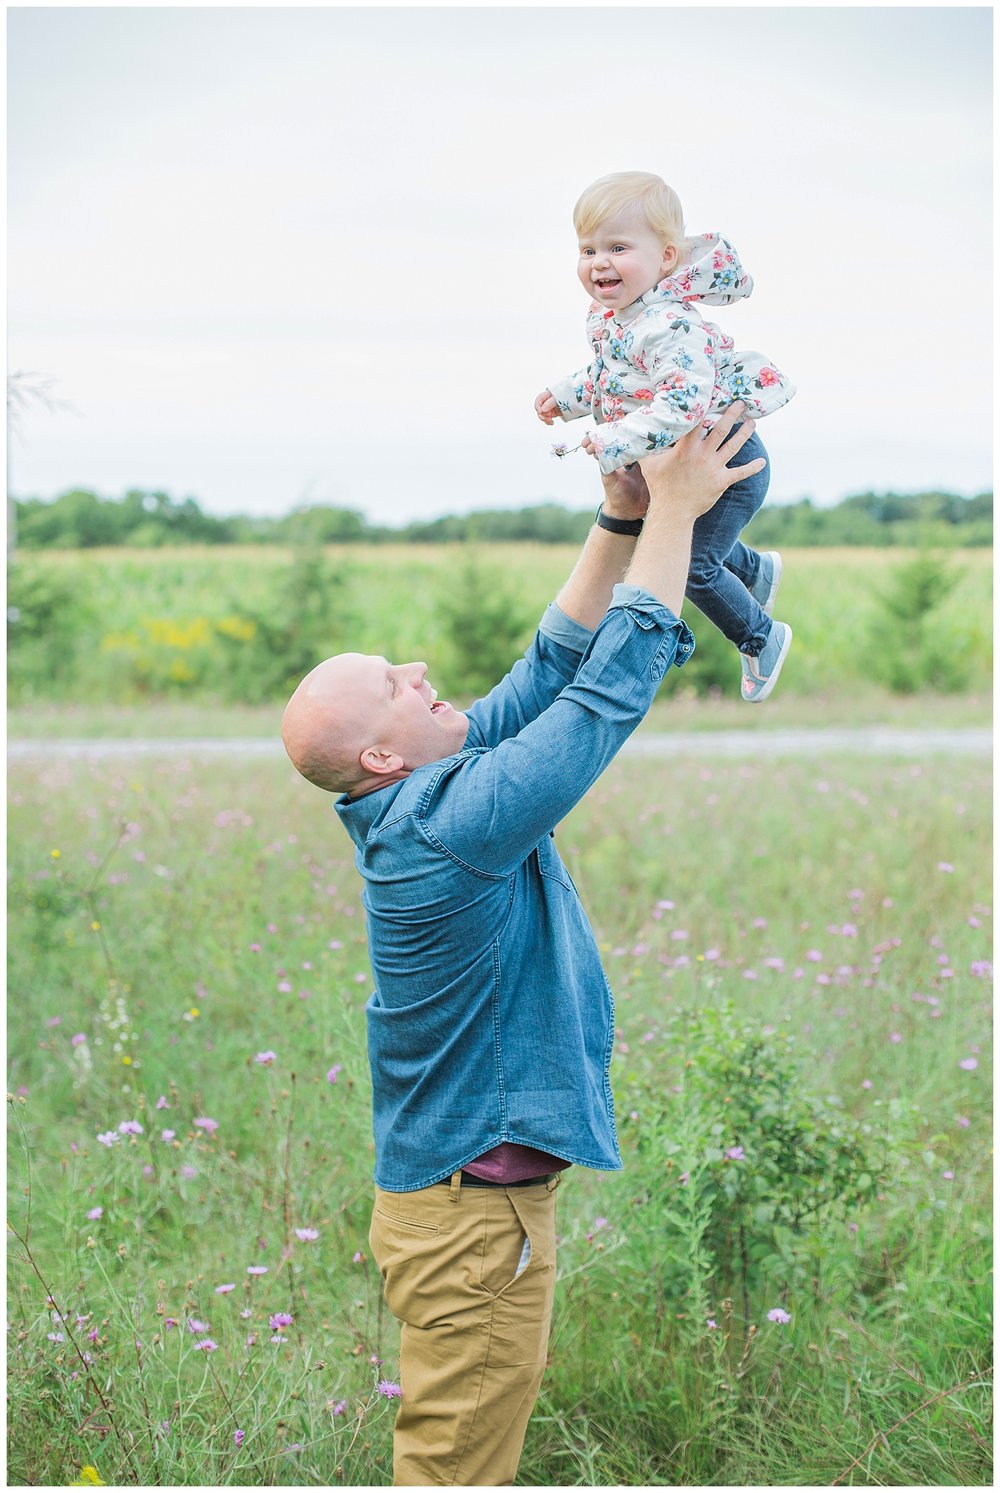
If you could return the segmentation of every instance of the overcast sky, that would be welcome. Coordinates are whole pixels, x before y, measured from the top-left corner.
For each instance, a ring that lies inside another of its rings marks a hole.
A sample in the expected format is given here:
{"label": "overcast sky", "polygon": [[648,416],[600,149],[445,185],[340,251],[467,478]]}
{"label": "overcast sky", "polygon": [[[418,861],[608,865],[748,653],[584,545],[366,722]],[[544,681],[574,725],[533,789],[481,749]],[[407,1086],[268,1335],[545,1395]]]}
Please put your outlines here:
{"label": "overcast sky", "polygon": [[355,506],[380,523],[553,498],[579,508],[597,500],[597,472],[583,453],[558,463],[531,403],[543,385],[583,364],[586,298],[576,279],[571,205],[590,179],[619,168],[656,170],[680,192],[689,233],[719,228],[734,242],[757,284],[751,301],[711,313],[740,346],[766,352],[799,387],[797,398],[759,427],[773,457],[772,499],[830,501],[866,488],[981,490],[991,485],[991,12],[989,8],[599,8],[14,8],[9,11],[9,367],[48,374],[75,412],[32,413],[11,452],[14,491],[49,498],[76,484],[114,497],[135,486],[194,496],[208,512],[283,513],[300,500]]}

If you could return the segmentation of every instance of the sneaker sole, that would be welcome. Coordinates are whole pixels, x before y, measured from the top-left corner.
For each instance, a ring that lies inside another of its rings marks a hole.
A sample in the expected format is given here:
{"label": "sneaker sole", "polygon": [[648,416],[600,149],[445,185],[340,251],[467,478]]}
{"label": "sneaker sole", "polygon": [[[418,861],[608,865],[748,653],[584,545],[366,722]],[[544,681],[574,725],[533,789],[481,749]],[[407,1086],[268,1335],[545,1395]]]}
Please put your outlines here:
{"label": "sneaker sole", "polygon": [[777,660],[768,678],[763,684],[758,692],[750,696],[740,694],[743,701],[748,704],[761,703],[768,698],[777,682],[792,641],[792,628],[785,623],[785,639]]}
{"label": "sneaker sole", "polygon": [[773,615],[773,609],[782,574],[783,567],[780,552],[768,552],[772,558],[773,566],[773,574],[770,588],[765,600],[760,602],[763,611],[768,615]]}

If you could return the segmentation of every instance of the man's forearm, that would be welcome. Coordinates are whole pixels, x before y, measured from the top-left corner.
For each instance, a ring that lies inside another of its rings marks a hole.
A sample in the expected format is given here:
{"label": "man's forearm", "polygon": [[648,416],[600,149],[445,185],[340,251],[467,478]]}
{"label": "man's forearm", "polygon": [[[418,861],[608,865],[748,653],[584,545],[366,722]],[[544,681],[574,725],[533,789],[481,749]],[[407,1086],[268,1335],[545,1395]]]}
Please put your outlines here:
{"label": "man's forearm", "polygon": [[636,537],[613,534],[595,525],[591,529],[574,569],[556,598],[556,603],[564,613],[592,631],[596,629],[608,610],[614,585],[622,581],[633,557],[636,547]]}
{"label": "man's forearm", "polygon": [[690,563],[693,518],[673,505],[668,499],[652,503],[624,580],[628,583],[644,588],[679,616],[684,597]]}

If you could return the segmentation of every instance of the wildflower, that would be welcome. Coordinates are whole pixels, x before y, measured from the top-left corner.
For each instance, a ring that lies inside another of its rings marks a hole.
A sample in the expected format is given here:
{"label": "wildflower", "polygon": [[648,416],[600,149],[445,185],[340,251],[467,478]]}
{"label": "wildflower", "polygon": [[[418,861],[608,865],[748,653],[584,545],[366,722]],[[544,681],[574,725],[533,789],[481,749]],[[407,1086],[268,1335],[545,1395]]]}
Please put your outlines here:
{"label": "wildflower", "polygon": [[871,1080],[867,1078],[862,1081],[861,1087],[866,1090],[872,1089],[873,1085]]}
{"label": "wildflower", "polygon": [[219,1122],[214,1119],[206,1117],[200,1117],[193,1120],[193,1127],[201,1129],[211,1136],[219,1127]]}
{"label": "wildflower", "polygon": [[942,861],[937,864],[937,869],[945,873],[954,873],[954,866],[946,862]]}
{"label": "wildflower", "polygon": [[338,1416],[343,1415],[346,1411],[348,1404],[347,1400],[340,1400],[335,1402],[328,1402],[328,1406],[333,1416]]}
{"label": "wildflower", "polygon": [[194,1349],[198,1351],[213,1352],[217,1350],[217,1345],[213,1339],[206,1338],[194,1344]]}
{"label": "wildflower", "polygon": [[954,1180],[954,1172],[950,1170],[946,1170],[942,1173],[943,1179],[949,1181]]}
{"label": "wildflower", "polygon": [[189,1318],[187,1325],[189,1331],[196,1335],[208,1331],[208,1324],[204,1323],[199,1320],[194,1318]]}
{"label": "wildflower", "polygon": [[87,1333],[88,1340],[92,1342],[97,1342],[99,1337],[99,1330],[96,1327]]}
{"label": "wildflower", "polygon": [[892,1032],[890,1035],[890,1042],[897,1044],[903,1040],[901,1032]]}
{"label": "wildflower", "polygon": [[978,1066],[978,1060],[974,1057],[961,1059],[958,1066],[965,1071],[974,1071]]}
{"label": "wildflower", "polygon": [[383,1378],[378,1384],[377,1389],[378,1394],[388,1399],[398,1398],[402,1398],[402,1392],[400,1386]]}
{"label": "wildflower", "polygon": [[252,1315],[252,1311],[246,1308],[241,1310],[239,1314],[240,1318],[245,1320],[250,1318]]}
{"label": "wildflower", "polygon": [[740,1160],[745,1158],[744,1148],[740,1145],[727,1148],[724,1154],[727,1159],[736,1160]]}
{"label": "wildflower", "polygon": [[235,1289],[235,1283],[227,1283],[219,1285],[215,1289],[215,1294],[227,1294],[231,1292]]}
{"label": "wildflower", "polygon": [[286,979],[279,981],[277,988],[280,993],[289,993],[292,989],[291,982]]}
{"label": "wildflower", "polygon": [[326,1081],[331,1084],[335,1084],[342,1069],[343,1064],[336,1064],[329,1069],[326,1075]]}
{"label": "wildflower", "polygon": [[140,1135],[144,1133],[143,1128],[139,1122],[134,1121],[124,1121],[120,1123],[118,1128],[120,1133],[124,1135],[129,1134]]}
{"label": "wildflower", "polygon": [[569,447],[567,443],[563,442],[553,443],[551,447],[551,455],[557,458],[564,458],[569,452]]}
{"label": "wildflower", "polygon": [[168,1331],[179,1325],[179,1320],[168,1316],[164,1321],[164,1327]]}
{"label": "wildflower", "polygon": [[267,1273],[269,1267],[258,1265],[252,1265],[246,1268],[246,1272],[248,1275],[259,1276]]}
{"label": "wildflower", "polygon": [[281,1344],[287,1342],[287,1338],[280,1334],[273,1334],[270,1340],[272,1344]]}
{"label": "wildflower", "polygon": [[279,1312],[272,1314],[269,1318],[269,1325],[272,1331],[277,1331],[281,1328],[291,1326],[294,1321],[293,1315],[283,1312]]}
{"label": "wildflower", "polygon": [[103,1133],[99,1133],[96,1138],[98,1142],[110,1148],[118,1141],[118,1134],[113,1131],[108,1131]]}
{"label": "wildflower", "polygon": [[295,1233],[298,1239],[303,1242],[309,1242],[318,1239],[319,1235],[319,1231],[313,1228],[296,1228]]}
{"label": "wildflower", "polygon": [[176,1132],[171,1129],[165,1129],[161,1131],[161,1139],[165,1142],[170,1142],[175,1138]]}
{"label": "wildflower", "polygon": [[106,1486],[105,1480],[101,1479],[95,1466],[89,1465],[83,1465],[80,1470],[80,1478],[70,1483],[69,1486]]}
{"label": "wildflower", "polygon": [[718,1326],[717,1322],[713,1318],[708,1318],[706,1321],[707,1328],[710,1330],[717,1330]]}
{"label": "wildflower", "polygon": [[245,1346],[249,1348],[253,1347],[256,1343],[256,1337],[253,1333],[246,1337]]}
{"label": "wildflower", "polygon": [[266,1050],[255,1055],[254,1062],[263,1066],[270,1066],[276,1061],[277,1055],[273,1050]]}
{"label": "wildflower", "polygon": [[155,1109],[160,1110],[170,1108],[170,1106],[165,1096],[161,1095],[156,1102]]}
{"label": "wildflower", "polygon": [[65,1341],[64,1334],[60,1332],[51,1332],[47,1334],[48,1340],[54,1343],[61,1343]]}
{"label": "wildflower", "polygon": [[183,1180],[194,1180],[198,1175],[197,1169],[192,1166],[186,1164],[181,1166],[180,1173]]}
{"label": "wildflower", "polygon": [[234,1443],[236,1448],[239,1449],[242,1445],[244,1440],[245,1434],[242,1429],[237,1428],[234,1433]]}
{"label": "wildflower", "polygon": [[361,1251],[356,1251],[352,1257],[352,1263],[361,1263],[365,1261],[366,1257]]}
{"label": "wildflower", "polygon": [[76,1047],[86,1042],[88,1037],[83,1033],[77,1033],[72,1036],[71,1041],[71,1046]]}
{"label": "wildflower", "polygon": [[95,1221],[100,1219],[103,1214],[103,1209],[101,1206],[97,1206],[90,1210],[89,1210],[86,1216],[89,1221]]}
{"label": "wildflower", "polygon": [[989,978],[992,974],[992,963],[988,960],[978,960],[970,963],[970,973],[975,976],[981,978]]}
{"label": "wildflower", "polygon": [[370,1357],[370,1363],[375,1366],[380,1366],[382,1363],[382,1359],[376,1354],[372,1354]]}
{"label": "wildflower", "polygon": [[970,1124],[969,1118],[963,1115],[959,1115],[957,1118],[957,1123],[960,1128],[969,1128]]}
{"label": "wildflower", "polygon": [[776,1323],[782,1324],[786,1324],[791,1321],[791,1317],[787,1312],[780,1308],[775,1308],[767,1313],[767,1319]]}
{"label": "wildflower", "polygon": [[56,859],[61,858],[61,851],[58,849],[54,849],[50,851],[51,858]]}

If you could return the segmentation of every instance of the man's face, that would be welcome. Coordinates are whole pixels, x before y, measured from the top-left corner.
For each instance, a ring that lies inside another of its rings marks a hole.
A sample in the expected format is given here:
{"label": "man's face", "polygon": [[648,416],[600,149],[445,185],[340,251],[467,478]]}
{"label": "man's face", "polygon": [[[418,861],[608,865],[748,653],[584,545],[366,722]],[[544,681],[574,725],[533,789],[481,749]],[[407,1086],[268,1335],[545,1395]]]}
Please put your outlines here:
{"label": "man's face", "polygon": [[423,662],[392,664],[379,656],[343,655],[336,662],[342,666],[338,682],[338,707],[362,738],[362,745],[400,755],[407,771],[441,759],[463,749],[468,730],[467,717],[446,702],[441,701],[426,679],[427,665]]}
{"label": "man's face", "polygon": [[665,245],[646,221],[641,209],[634,206],[625,209],[600,223],[592,234],[581,239],[578,275],[588,293],[597,303],[614,311],[624,309],[670,274],[677,262],[677,249],[671,245]]}

